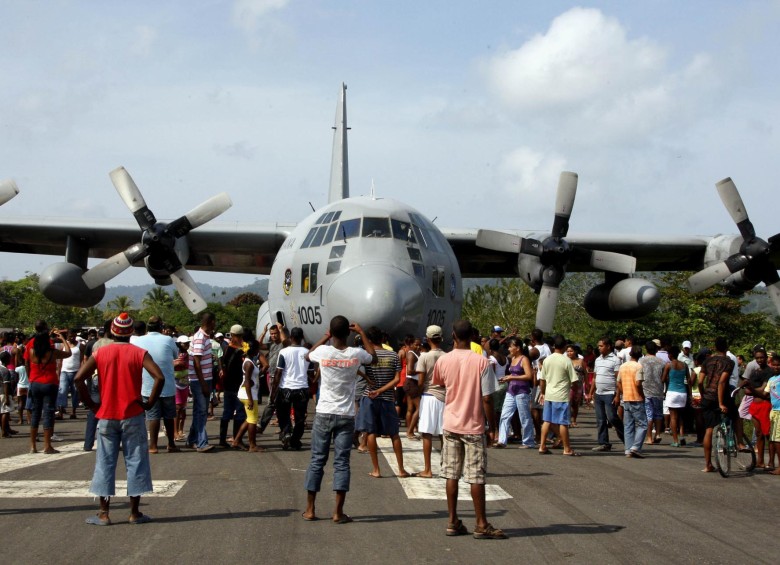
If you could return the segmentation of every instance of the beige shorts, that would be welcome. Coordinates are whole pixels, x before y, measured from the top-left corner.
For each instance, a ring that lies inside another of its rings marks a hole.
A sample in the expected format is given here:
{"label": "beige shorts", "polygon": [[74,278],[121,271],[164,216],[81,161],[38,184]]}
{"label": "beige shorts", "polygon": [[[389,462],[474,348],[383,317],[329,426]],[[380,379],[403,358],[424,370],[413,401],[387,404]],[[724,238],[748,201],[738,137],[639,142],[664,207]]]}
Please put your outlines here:
{"label": "beige shorts", "polygon": [[772,410],[770,413],[770,422],[769,441],[774,442],[780,442],[780,410]]}
{"label": "beige shorts", "polygon": [[475,435],[457,434],[444,430],[443,437],[443,445],[441,459],[441,478],[458,480],[462,477],[467,484],[486,484],[487,456],[485,434]]}

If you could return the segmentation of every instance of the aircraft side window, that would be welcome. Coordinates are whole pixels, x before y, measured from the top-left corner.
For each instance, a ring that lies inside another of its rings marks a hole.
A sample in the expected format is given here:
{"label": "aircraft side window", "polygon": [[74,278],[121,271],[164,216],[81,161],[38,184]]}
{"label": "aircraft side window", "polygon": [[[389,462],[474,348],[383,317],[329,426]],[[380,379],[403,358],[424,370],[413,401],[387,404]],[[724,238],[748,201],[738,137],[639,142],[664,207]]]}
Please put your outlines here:
{"label": "aircraft side window", "polygon": [[422,264],[418,263],[413,263],[414,275],[420,278],[423,279],[425,278],[425,270]]}
{"label": "aircraft side window", "polygon": [[443,297],[445,292],[445,275],[443,267],[432,267],[432,290],[435,295],[439,297]]}
{"label": "aircraft side window", "polygon": [[404,241],[408,241],[412,243],[416,243],[414,232],[412,226],[409,222],[405,222],[394,219],[391,219],[392,230],[394,238]]}
{"label": "aircraft side window", "polygon": [[327,224],[318,228],[316,233],[310,244],[310,247],[317,247],[321,245],[324,237],[328,229]]}
{"label": "aircraft side window", "polygon": [[445,275],[443,267],[438,267],[437,269],[439,273],[438,285],[438,289],[437,296],[441,297],[445,297]]}
{"label": "aircraft side window", "polygon": [[331,261],[329,262],[327,267],[326,274],[330,275],[331,274],[338,273],[340,270],[341,260],[336,260],[338,261]]}
{"label": "aircraft side window", "polygon": [[310,265],[310,280],[309,291],[312,293],[316,292],[318,285],[318,263],[314,263]]}
{"label": "aircraft side window", "polygon": [[311,228],[303,242],[301,246],[301,249],[309,247],[318,229],[317,227],[312,227],[314,228]]}
{"label": "aircraft side window", "polygon": [[361,221],[358,217],[357,219],[353,219],[341,221],[337,232],[335,236],[336,240],[344,240],[360,236],[360,225]]}
{"label": "aircraft side window", "polygon": [[330,244],[333,239],[336,232],[336,228],[338,227],[338,223],[332,223],[328,228],[327,232],[323,240],[322,244],[325,245]]}
{"label": "aircraft side window", "polygon": [[346,246],[342,245],[334,245],[331,249],[329,258],[332,259],[342,258],[343,257]]}
{"label": "aircraft side window", "polygon": [[421,253],[420,252],[418,248],[411,247],[407,247],[407,249],[409,256],[412,261],[422,261]]}
{"label": "aircraft side window", "polygon": [[363,224],[362,237],[383,238],[390,237],[390,232],[388,220],[387,218],[367,217],[363,219]]}
{"label": "aircraft side window", "polygon": [[443,252],[436,238],[432,236],[432,231],[428,229],[421,228],[421,232],[422,232],[428,244],[433,250],[439,252]]}
{"label": "aircraft side window", "polygon": [[303,264],[301,270],[301,293],[308,293],[310,285],[309,270],[309,264]]}

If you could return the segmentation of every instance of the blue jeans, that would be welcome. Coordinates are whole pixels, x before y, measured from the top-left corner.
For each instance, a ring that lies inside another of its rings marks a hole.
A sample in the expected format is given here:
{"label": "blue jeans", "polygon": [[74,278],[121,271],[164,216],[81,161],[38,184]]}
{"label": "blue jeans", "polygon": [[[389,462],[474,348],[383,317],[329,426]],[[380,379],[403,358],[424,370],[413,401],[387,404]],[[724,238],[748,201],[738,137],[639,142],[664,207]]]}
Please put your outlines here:
{"label": "blue jeans", "polygon": [[36,382],[31,382],[29,390],[28,397],[32,404],[31,413],[31,427],[37,428],[43,415],[43,429],[53,429],[54,425],[54,419],[55,403],[57,398],[58,390],[57,385],[51,384],[43,384]]}
{"label": "blue jeans", "polygon": [[75,378],[76,372],[69,372],[61,371],[59,385],[57,401],[57,406],[65,408],[67,405],[68,392],[71,396],[72,408],[75,409],[79,403],[79,399],[78,392],[75,385]]}
{"label": "blue jeans", "polygon": [[92,410],[87,410],[87,417],[84,444],[84,450],[91,450],[95,445],[97,425],[99,421]]}
{"label": "blue jeans", "polygon": [[594,405],[596,414],[599,445],[606,445],[611,446],[608,434],[608,422],[611,423],[619,438],[620,442],[624,442],[623,424],[617,414],[617,408],[613,403],[615,396],[612,392],[607,394],[594,394]]}
{"label": "blue jeans", "polygon": [[311,433],[311,459],[306,473],[304,485],[307,491],[320,492],[324,471],[324,467],[328,460],[331,442],[334,444],[334,468],[333,491],[349,491],[350,477],[350,457],[355,426],[354,417],[330,414],[324,414],[316,413]]}
{"label": "blue jeans", "polygon": [[528,446],[534,447],[534,428],[531,413],[530,403],[531,397],[531,393],[521,393],[517,395],[506,394],[500,415],[499,428],[499,434],[498,443],[506,445],[507,441],[508,433],[515,410],[518,412],[522,430],[522,444]]}
{"label": "blue jeans", "polygon": [[624,416],[623,420],[625,453],[627,454],[631,451],[641,452],[646,435],[648,424],[644,401],[624,401]]}
{"label": "blue jeans", "polygon": [[117,463],[121,443],[127,478],[127,496],[132,497],[152,492],[152,484],[145,417],[143,413],[123,420],[113,420],[103,419],[98,422],[97,451],[95,469],[89,493],[103,497],[114,496]]}
{"label": "blue jeans", "polygon": [[238,398],[238,392],[233,392],[225,390],[223,393],[223,410],[221,418],[222,421],[229,421],[235,418],[236,425],[239,425],[246,420],[246,411],[244,406]]}
{"label": "blue jeans", "polygon": [[186,443],[189,445],[195,444],[198,449],[205,448],[208,444],[208,436],[206,430],[206,426],[208,414],[208,404],[210,397],[212,380],[205,381],[208,387],[208,395],[204,395],[199,380],[190,381],[190,388],[193,402],[192,411],[192,420]]}

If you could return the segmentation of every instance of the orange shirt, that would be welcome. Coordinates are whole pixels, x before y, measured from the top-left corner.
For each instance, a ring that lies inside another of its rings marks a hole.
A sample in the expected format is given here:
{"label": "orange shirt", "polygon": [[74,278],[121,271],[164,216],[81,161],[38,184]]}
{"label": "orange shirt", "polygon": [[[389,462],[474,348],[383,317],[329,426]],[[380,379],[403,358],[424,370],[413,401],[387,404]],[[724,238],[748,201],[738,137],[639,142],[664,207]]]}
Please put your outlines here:
{"label": "orange shirt", "polygon": [[622,401],[633,402],[643,401],[644,397],[639,390],[638,383],[643,381],[643,372],[642,365],[633,359],[622,364],[619,370],[617,381],[621,383],[622,389]]}

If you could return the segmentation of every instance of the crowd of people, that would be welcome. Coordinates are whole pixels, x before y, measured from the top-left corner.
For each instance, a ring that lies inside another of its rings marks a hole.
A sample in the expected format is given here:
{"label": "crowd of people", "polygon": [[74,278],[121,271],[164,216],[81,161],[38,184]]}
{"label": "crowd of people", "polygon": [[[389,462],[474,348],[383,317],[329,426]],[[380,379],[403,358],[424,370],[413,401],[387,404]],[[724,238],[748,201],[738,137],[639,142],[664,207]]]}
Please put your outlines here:
{"label": "crowd of people", "polygon": [[[632,336],[602,339],[584,349],[560,335],[546,336],[536,328],[527,337],[495,325],[484,337],[466,320],[456,322],[448,336],[440,326],[430,325],[423,336],[408,336],[396,351],[380,328],[365,328],[336,315],[322,339],[309,347],[300,327],[266,326],[259,337],[235,323],[223,336],[212,313],[205,313],[191,336],[167,326],[156,315],[144,322],[123,313],[96,331],[52,330],[40,320],[31,339],[15,333],[3,335],[0,357],[2,437],[15,435],[10,416],[30,425],[30,452],[38,453],[39,427],[43,424],[43,453],[56,454],[54,427],[56,419],[78,419],[77,407],[87,407],[83,449],[90,452],[97,443],[96,465],[90,491],[100,497],[100,511],[86,521],[92,525],[110,525],[110,498],[115,495],[114,477],[120,448],[127,468],[132,524],[151,520],[139,511],[140,496],[152,490],[149,454],[159,453],[158,436],[163,426],[169,453],[185,447],[204,454],[218,448],[261,453],[257,438],[274,420],[283,450],[301,450],[312,396],[317,404],[311,430],[311,458],[304,482],[308,500],[303,519],[317,520],[315,505],[332,445],[336,505],[331,519],[338,524],[352,521],[343,509],[350,482],[350,455],[353,449],[371,455],[371,477],[382,477],[376,438],[389,438],[397,461],[397,477],[434,478],[431,456],[435,439],[441,442],[441,477],[446,479],[449,519],[447,536],[470,533],[457,514],[457,489],[460,478],[470,484],[476,515],[475,538],[500,539],[506,535],[486,521],[484,489],[488,448],[505,449],[513,445],[547,455],[559,448],[564,456],[578,457],[568,435],[582,409],[595,410],[597,452],[611,452],[615,435],[628,459],[646,458],[648,446],[668,441],[669,447],[703,447],[706,473],[714,470],[711,460],[712,433],[725,415],[732,420],[740,450],[747,419],[756,443],[757,467],[780,475],[780,356],[755,345],[750,363],[732,354],[724,337],[694,353],[689,340],[677,345],[662,339],[639,340]],[[401,424],[407,440],[421,442],[425,467],[411,474],[404,466]],[[210,443],[206,425],[221,404],[218,444]],[[443,344],[452,340],[453,348],[446,353]],[[185,426],[190,406],[190,427]]]}

